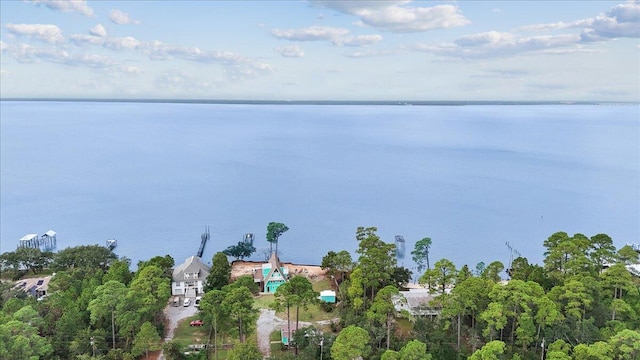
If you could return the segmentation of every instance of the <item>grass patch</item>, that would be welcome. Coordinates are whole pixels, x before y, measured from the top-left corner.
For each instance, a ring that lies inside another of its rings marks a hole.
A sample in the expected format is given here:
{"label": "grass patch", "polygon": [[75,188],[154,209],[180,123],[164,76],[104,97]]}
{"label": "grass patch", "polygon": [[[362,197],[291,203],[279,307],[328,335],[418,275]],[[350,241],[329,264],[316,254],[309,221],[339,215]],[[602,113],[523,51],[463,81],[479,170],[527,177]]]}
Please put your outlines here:
{"label": "grass patch", "polygon": [[[307,310],[300,308],[299,315],[300,316],[299,320],[306,322],[312,322],[325,320],[329,320],[337,317],[337,313],[333,312],[328,313],[321,309],[319,305],[309,305]],[[290,310],[290,320],[293,324],[296,320],[296,310],[294,306]],[[286,310],[282,312],[279,312],[275,315],[286,320],[287,316]]]}
{"label": "grass patch", "polygon": [[275,331],[273,331],[270,335],[270,341],[281,341],[281,331],[277,330]]}
{"label": "grass patch", "polygon": [[321,292],[319,291],[325,290],[332,289],[330,279],[328,278],[322,278],[322,279],[312,282],[312,286],[314,291]]}
{"label": "grass patch", "polygon": [[181,320],[178,324],[174,332],[173,340],[180,344],[182,346],[187,346],[191,344],[204,343],[208,342],[209,331],[210,327],[206,324],[200,327],[192,327],[189,325],[191,321],[198,319],[200,316],[197,314],[190,317]]}
{"label": "grass patch", "polygon": [[254,304],[256,308],[261,309],[269,309],[270,304],[273,303],[273,302],[275,298],[273,294],[263,294],[256,297],[254,297]]}

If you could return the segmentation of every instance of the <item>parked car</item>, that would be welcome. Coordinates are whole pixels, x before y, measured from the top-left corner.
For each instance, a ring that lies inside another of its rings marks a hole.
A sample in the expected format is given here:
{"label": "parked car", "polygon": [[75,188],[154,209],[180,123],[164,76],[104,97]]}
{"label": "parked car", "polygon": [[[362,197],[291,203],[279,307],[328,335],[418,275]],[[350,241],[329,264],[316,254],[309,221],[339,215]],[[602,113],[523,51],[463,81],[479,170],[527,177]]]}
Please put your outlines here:
{"label": "parked car", "polygon": [[199,307],[201,299],[201,296],[197,296],[195,299],[194,305],[195,307]]}
{"label": "parked car", "polygon": [[187,298],[186,297],[183,303],[183,306],[186,307],[190,306],[191,302],[191,299]]}
{"label": "parked car", "polygon": [[202,326],[204,325],[203,321],[198,319],[199,320],[195,320],[190,322],[190,326]]}

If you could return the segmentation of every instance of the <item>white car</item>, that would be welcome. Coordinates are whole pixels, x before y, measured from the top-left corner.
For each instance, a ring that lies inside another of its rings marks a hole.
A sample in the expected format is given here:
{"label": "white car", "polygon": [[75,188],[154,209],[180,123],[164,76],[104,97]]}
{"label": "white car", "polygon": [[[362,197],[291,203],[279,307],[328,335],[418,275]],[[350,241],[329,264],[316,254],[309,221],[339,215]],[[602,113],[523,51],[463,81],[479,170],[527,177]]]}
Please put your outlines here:
{"label": "white car", "polygon": [[201,299],[201,296],[197,296],[195,299],[194,305],[195,307],[199,307]]}
{"label": "white car", "polygon": [[186,307],[190,306],[191,302],[191,299],[187,298],[186,297],[183,303],[183,306]]}

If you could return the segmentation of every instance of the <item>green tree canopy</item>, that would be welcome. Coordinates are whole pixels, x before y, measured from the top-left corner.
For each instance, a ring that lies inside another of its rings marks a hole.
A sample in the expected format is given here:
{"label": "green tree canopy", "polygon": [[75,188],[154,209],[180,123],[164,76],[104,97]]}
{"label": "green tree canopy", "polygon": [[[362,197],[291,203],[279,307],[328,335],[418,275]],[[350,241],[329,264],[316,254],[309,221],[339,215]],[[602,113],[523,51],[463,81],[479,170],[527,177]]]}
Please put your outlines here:
{"label": "green tree canopy", "polygon": [[353,325],[349,325],[340,332],[333,345],[331,348],[331,358],[334,360],[353,360],[361,357],[366,359],[371,350],[369,344],[370,337],[368,332],[363,328]]}
{"label": "green tree canopy", "polygon": [[272,246],[275,242],[276,248],[276,255],[278,252],[278,245],[279,237],[285,232],[289,230],[289,229],[285,224],[276,222],[270,222],[267,227],[266,239],[270,244],[270,254],[272,251]]}
{"label": "green tree canopy", "polygon": [[217,252],[212,259],[212,266],[209,274],[206,280],[205,288],[205,292],[213,289],[218,290],[225,286],[229,284],[231,273],[231,266],[225,254],[221,252]]}

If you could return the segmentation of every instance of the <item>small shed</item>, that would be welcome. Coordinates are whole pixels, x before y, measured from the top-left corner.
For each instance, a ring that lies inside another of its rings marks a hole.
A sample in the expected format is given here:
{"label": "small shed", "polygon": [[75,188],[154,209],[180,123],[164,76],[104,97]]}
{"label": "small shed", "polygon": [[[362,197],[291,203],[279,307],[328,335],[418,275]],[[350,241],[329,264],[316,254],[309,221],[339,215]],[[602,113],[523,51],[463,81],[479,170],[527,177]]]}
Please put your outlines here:
{"label": "small shed", "polygon": [[[281,331],[281,341],[283,346],[289,346],[289,329],[287,325],[286,324],[282,326]],[[293,331],[292,329],[291,335],[293,335]]]}
{"label": "small shed", "polygon": [[336,295],[335,291],[331,290],[322,290],[320,293],[319,299],[327,303],[335,303],[336,301]]}

